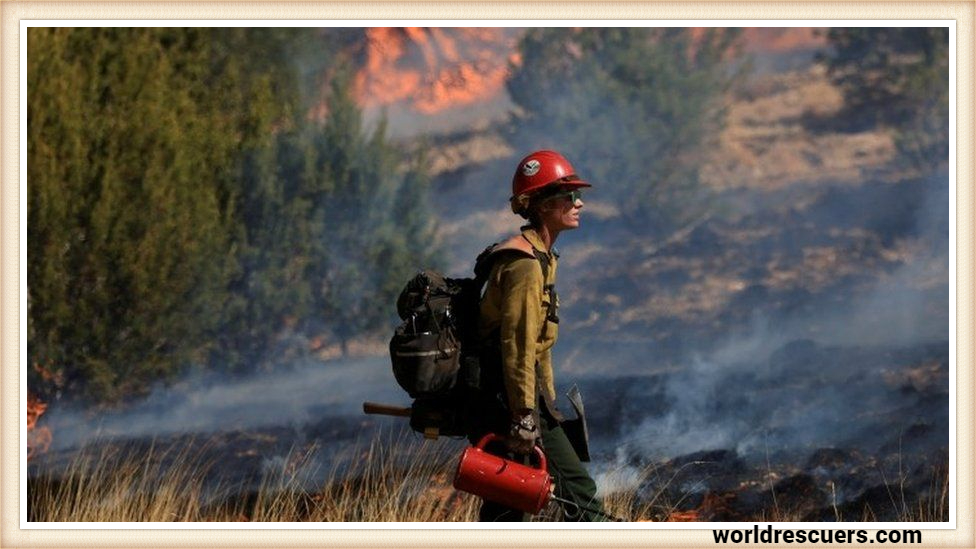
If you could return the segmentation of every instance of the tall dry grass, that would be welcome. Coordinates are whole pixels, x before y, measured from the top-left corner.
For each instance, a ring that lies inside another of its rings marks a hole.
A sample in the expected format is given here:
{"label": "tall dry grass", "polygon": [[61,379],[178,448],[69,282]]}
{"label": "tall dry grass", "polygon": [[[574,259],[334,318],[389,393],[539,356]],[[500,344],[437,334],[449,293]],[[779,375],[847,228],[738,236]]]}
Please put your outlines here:
{"label": "tall dry grass", "polygon": [[28,479],[28,520],[40,522],[84,522],[249,521],[272,522],[397,521],[401,522],[476,521],[479,499],[452,489],[451,482],[459,453],[452,445],[423,444],[401,435],[375,439],[363,447],[353,446],[314,486],[308,486],[309,477],[321,477],[314,454],[289,454],[276,468],[267,469],[255,491],[206,481],[215,464],[199,459],[202,452],[187,445],[179,449],[160,450],[154,445],[146,452],[126,452],[107,444],[82,451],[58,473]]}
{"label": "tall dry grass", "polygon": [[[480,499],[452,488],[452,481],[463,444],[423,442],[407,434],[381,434],[365,445],[353,445],[330,462],[329,471],[320,471],[314,448],[296,451],[273,462],[277,465],[267,468],[254,490],[230,485],[215,485],[210,475],[216,464],[202,459],[209,444],[173,446],[152,445],[147,449],[123,450],[111,444],[92,445],[81,451],[57,473],[28,479],[28,513],[30,522],[154,522],[180,521],[201,522],[476,522]],[[658,501],[640,502],[635,488],[609,494],[604,501],[608,513],[626,520],[650,520],[652,509],[661,507]],[[556,521],[565,519],[559,505],[553,502],[532,521]],[[648,469],[642,478],[646,480],[652,470]],[[308,478],[320,479],[309,485]]]}
{"label": "tall dry grass", "polygon": [[[159,445],[127,450],[112,444],[93,445],[80,452],[59,471],[28,479],[28,517],[31,522],[236,522],[476,522],[480,499],[453,489],[451,482],[463,444],[447,442],[428,443],[405,434],[380,434],[366,444],[350,446],[323,471],[315,448],[296,451],[266,467],[259,483],[254,488],[215,481],[215,463],[206,459],[208,444]],[[603,496],[606,511],[612,515],[628,521],[708,520],[708,509],[677,511],[688,503],[667,500],[669,479],[661,478],[659,469],[650,466],[640,471],[607,471],[607,484],[623,487]],[[948,468],[935,470],[928,496],[903,504],[902,521],[943,522],[949,519],[949,489]],[[773,508],[742,520],[788,522],[802,519],[788,510]],[[547,521],[564,519],[557,504],[552,504],[532,520]],[[874,521],[873,514],[867,509],[858,516],[837,516],[839,520]],[[639,489],[658,485],[656,494],[641,493]],[[627,479],[616,483],[612,477],[619,473]]]}
{"label": "tall dry grass", "polygon": [[189,521],[200,520],[203,482],[207,464],[201,462],[189,453],[189,446],[174,450],[159,450],[153,445],[145,452],[135,453],[106,445],[98,451],[83,451],[78,453],[59,476],[28,479],[28,493],[27,500],[29,520],[44,522],[142,522]]}

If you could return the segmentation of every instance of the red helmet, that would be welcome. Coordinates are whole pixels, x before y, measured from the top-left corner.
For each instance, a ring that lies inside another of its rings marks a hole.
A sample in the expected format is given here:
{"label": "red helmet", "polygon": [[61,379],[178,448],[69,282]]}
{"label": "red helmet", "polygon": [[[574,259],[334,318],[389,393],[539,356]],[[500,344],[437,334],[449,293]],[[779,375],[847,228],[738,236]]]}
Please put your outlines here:
{"label": "red helmet", "polygon": [[553,184],[576,187],[588,187],[592,186],[577,176],[573,167],[566,158],[557,152],[549,150],[540,150],[530,154],[520,161],[513,177],[512,185],[513,191],[513,198],[523,194],[529,194],[535,192],[548,185]]}

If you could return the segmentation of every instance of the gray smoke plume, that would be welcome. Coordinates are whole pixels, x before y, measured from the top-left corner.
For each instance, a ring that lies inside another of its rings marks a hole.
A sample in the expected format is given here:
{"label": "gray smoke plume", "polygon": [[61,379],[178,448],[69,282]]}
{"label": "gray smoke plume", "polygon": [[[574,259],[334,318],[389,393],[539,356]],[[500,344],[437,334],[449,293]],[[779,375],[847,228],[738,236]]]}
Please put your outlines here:
{"label": "gray smoke plume", "polygon": [[78,447],[89,440],[115,438],[149,438],[182,433],[207,433],[275,426],[300,426],[327,416],[351,416],[362,414],[361,403],[367,400],[404,404],[405,396],[393,380],[386,356],[325,362],[308,361],[287,371],[260,374],[239,380],[195,375],[179,381],[168,387],[158,387],[142,402],[123,411],[96,414],[89,412],[52,408],[46,420],[55,434],[53,450]]}
{"label": "gray smoke plume", "polygon": [[[948,177],[942,176],[928,180],[924,194],[910,213],[904,231],[906,254],[899,268],[878,273],[871,283],[840,304],[802,310],[773,317],[756,314],[747,325],[723,337],[717,345],[703,340],[693,345],[710,351],[689,355],[681,368],[666,375],[658,398],[666,401],[666,413],[634,414],[637,419],[622,429],[623,442],[638,448],[644,455],[666,458],[703,450],[734,449],[741,455],[759,455],[791,449],[852,445],[875,450],[915,422],[934,424],[948,445],[949,291],[949,212]],[[607,372],[614,364],[603,363],[600,371]],[[643,363],[634,355],[633,364]]]}

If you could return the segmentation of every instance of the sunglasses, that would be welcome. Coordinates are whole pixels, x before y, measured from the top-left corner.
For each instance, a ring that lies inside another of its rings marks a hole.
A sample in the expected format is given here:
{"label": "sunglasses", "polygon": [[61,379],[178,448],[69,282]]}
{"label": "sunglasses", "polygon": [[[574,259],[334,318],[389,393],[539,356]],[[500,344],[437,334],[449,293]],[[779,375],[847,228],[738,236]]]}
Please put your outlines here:
{"label": "sunglasses", "polygon": [[544,200],[548,201],[563,198],[569,198],[571,203],[574,204],[578,201],[582,199],[583,194],[581,190],[576,189],[574,190],[565,191],[554,194]]}

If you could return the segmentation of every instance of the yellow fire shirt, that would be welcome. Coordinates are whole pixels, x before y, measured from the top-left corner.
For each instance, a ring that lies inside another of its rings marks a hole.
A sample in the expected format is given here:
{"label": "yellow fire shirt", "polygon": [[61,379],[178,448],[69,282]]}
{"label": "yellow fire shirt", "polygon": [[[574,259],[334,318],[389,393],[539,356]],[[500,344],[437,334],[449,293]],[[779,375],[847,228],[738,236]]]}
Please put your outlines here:
{"label": "yellow fire shirt", "polygon": [[[546,318],[553,296],[545,287],[553,288],[556,280],[557,257],[547,250],[534,229],[524,228],[521,234],[500,245],[495,250],[512,249],[522,252],[500,254],[493,265],[486,286],[485,294],[480,307],[480,334],[483,340],[496,332],[500,335],[503,380],[512,412],[536,408],[536,396],[539,392],[554,411],[555,394],[551,358],[551,349],[557,338],[558,324]],[[539,260],[532,254],[532,247],[549,256],[548,277],[544,279]],[[527,241],[530,247],[518,240]]]}

